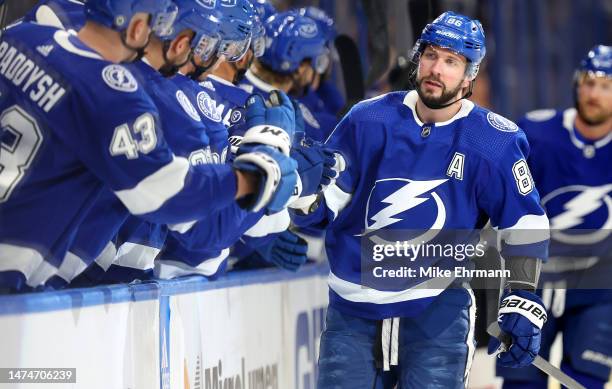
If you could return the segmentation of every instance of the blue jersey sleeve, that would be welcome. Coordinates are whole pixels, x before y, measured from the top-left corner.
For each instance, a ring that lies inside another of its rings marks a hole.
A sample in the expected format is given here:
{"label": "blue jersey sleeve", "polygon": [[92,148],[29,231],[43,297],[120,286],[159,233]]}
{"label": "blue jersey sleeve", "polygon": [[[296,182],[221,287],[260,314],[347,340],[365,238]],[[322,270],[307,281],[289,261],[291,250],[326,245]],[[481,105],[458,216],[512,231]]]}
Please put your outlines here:
{"label": "blue jersey sleeve", "polygon": [[529,153],[529,146],[523,132],[519,129],[514,136],[513,140],[507,144],[499,157],[488,161],[483,168],[477,201],[481,209],[489,216],[492,226],[498,229],[502,240],[501,253],[506,256],[526,256],[547,259],[550,232],[548,220],[540,204],[540,198],[527,163],[527,157]]}
{"label": "blue jersey sleeve", "polygon": [[[59,118],[74,115],[76,123],[68,130],[60,132],[62,139],[99,178],[109,186],[130,212],[154,222],[173,223],[196,220],[216,210],[233,204],[236,190],[236,180],[231,167],[226,165],[206,165],[191,167],[187,159],[175,156],[168,146],[164,138],[156,107],[135,80],[131,72],[121,65],[108,65],[102,71],[102,80],[94,79],[89,82],[98,82],[98,87],[80,88],[81,93],[75,93],[63,109],[57,112]],[[115,85],[112,77],[117,77],[124,83]],[[99,98],[100,93],[106,95],[104,99]],[[83,103],[91,107],[83,109]],[[95,92],[97,97],[89,95]],[[224,192],[227,196],[218,196]],[[105,102],[100,106],[100,100]]]}

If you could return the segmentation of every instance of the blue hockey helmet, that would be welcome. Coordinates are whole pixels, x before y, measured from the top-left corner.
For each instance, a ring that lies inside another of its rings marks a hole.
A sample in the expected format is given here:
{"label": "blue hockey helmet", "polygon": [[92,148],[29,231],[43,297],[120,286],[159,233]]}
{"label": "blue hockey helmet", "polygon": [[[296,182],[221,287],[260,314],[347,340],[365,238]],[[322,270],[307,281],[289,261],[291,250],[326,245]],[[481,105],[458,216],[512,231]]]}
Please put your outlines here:
{"label": "blue hockey helmet", "polygon": [[191,46],[193,50],[193,54],[199,57],[203,61],[208,60],[218,47],[220,39],[220,13],[214,2],[206,2],[191,0],[174,0],[178,9],[177,16],[168,35],[164,36],[164,40],[172,40],[181,32],[188,29],[193,31],[195,34],[191,42]]}
{"label": "blue hockey helmet", "polygon": [[266,21],[266,50],[260,61],[274,71],[283,74],[289,74],[295,72],[304,60],[310,59],[315,70],[325,69],[329,64],[329,51],[326,46],[326,38],[323,32],[318,28],[317,23],[310,18],[301,15],[294,11],[288,11],[275,15]]}
{"label": "blue hockey helmet", "polygon": [[427,45],[432,45],[448,49],[466,58],[468,62],[466,74],[471,79],[475,78],[478,72],[479,66],[486,53],[485,38],[483,29],[481,23],[477,20],[469,18],[463,15],[449,11],[443,13],[431,23],[426,25],[422,32],[413,49],[413,57],[421,54]]}
{"label": "blue hockey helmet", "polygon": [[591,49],[585,58],[580,63],[576,71],[578,73],[588,73],[598,77],[612,77],[612,46],[598,45]]}
{"label": "blue hockey helmet", "polygon": [[259,16],[256,16],[255,21],[253,28],[251,42],[251,46],[253,53],[256,58],[260,57],[264,54],[265,50],[266,42],[266,29]]}
{"label": "blue hockey helmet", "polygon": [[256,21],[257,13],[252,3],[248,0],[238,0],[231,2],[221,3],[220,12],[221,10],[221,41],[218,51],[219,56],[223,55],[227,61],[232,62],[237,61],[243,57],[250,47],[253,30]]}
{"label": "blue hockey helmet", "polygon": [[166,36],[169,32],[177,14],[177,6],[170,0],[86,0],[84,5],[86,18],[118,31],[124,31],[128,26],[133,16],[137,13],[147,13],[151,15],[150,25],[154,33],[161,37]]}
{"label": "blue hockey helmet", "polygon": [[309,6],[298,9],[300,15],[308,17],[315,21],[320,29],[322,30],[326,37],[327,41],[333,43],[333,42],[337,35],[337,33],[333,19],[328,16],[322,9],[313,6]]}
{"label": "blue hockey helmet", "polygon": [[269,18],[277,13],[277,11],[273,5],[267,0],[251,0],[258,14],[261,21],[266,22],[268,18]]}

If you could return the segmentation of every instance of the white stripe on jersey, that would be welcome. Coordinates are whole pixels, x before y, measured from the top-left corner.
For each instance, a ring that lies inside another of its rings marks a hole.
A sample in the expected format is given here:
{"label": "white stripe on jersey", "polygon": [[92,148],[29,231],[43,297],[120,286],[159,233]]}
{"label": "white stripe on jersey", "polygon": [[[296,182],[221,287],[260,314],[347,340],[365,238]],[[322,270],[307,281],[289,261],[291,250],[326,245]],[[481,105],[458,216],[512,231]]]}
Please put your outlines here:
{"label": "white stripe on jersey", "polygon": [[323,192],[327,207],[334,213],[334,221],[340,212],[348,205],[352,198],[352,194],[345,192],[341,189],[335,184],[328,186],[328,188]]}
{"label": "white stripe on jersey", "polygon": [[454,277],[429,279],[420,284],[416,285],[412,288],[400,291],[381,291],[370,288],[366,288],[359,284],[356,284],[339,278],[330,271],[328,279],[328,284],[331,289],[344,299],[353,302],[360,302],[378,304],[385,304],[402,302],[424,298],[437,296],[454,281]]}
{"label": "white stripe on jersey", "polygon": [[124,242],[118,249],[113,265],[132,268],[142,270],[148,270],[154,268],[154,260],[161,250],[157,248],[140,244],[129,242]]}
{"label": "white stripe on jersey", "polygon": [[198,274],[206,276],[211,276],[218,272],[220,267],[227,258],[230,252],[229,248],[225,248],[217,257],[204,260],[201,264],[196,267],[190,266],[182,262],[171,260],[165,260],[163,259],[155,261],[155,268],[154,272],[156,277],[163,279],[170,279],[181,276],[193,275]]}
{"label": "white stripe on jersey", "polygon": [[520,245],[531,244],[545,241],[550,239],[549,221],[546,215],[524,215],[518,220],[516,224],[510,227],[499,230],[501,234],[501,239],[510,245]]}
{"label": "white stripe on jersey", "polygon": [[0,272],[16,271],[21,273],[25,276],[27,285],[31,287],[37,287],[43,285],[50,278],[55,275],[58,269],[54,266],[43,260],[43,256],[37,251],[31,248],[7,244],[0,244]]}
{"label": "white stripe on jersey", "polygon": [[95,259],[95,263],[101,267],[106,272],[112,264],[115,258],[117,250],[115,245],[111,240],[105,247],[101,254]]}
{"label": "white stripe on jersey", "polygon": [[78,275],[81,273],[87,268],[87,264],[79,257],[71,252],[67,252],[57,272],[57,275],[69,283]]}
{"label": "white stripe on jersey", "polygon": [[116,195],[132,214],[139,215],[155,211],[161,207],[164,203],[183,189],[190,166],[188,160],[185,158],[174,156],[173,161],[142,180],[133,188],[115,192]]}
{"label": "white stripe on jersey", "polygon": [[263,215],[261,219],[254,225],[250,229],[246,231],[244,235],[251,237],[263,237],[269,234],[281,232],[286,231],[290,224],[290,217],[287,208],[277,213],[269,215]]}

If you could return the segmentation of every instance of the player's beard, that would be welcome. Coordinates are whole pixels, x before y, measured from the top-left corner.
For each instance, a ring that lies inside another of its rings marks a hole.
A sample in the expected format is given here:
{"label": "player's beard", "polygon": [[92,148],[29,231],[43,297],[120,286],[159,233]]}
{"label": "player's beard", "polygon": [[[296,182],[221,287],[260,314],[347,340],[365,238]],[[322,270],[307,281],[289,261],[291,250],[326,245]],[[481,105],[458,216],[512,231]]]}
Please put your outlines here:
{"label": "player's beard", "polygon": [[596,126],[604,123],[609,120],[612,114],[609,109],[606,109],[599,105],[599,109],[589,108],[584,106],[588,103],[587,102],[581,103],[579,101],[576,105],[577,110],[580,117],[585,123],[591,126]]}
{"label": "player's beard", "polygon": [[[422,100],[425,105],[433,107],[438,106],[442,106],[447,104],[453,100],[457,99],[457,96],[462,89],[463,89],[461,81],[458,86],[452,90],[448,91],[445,84],[440,81],[440,80],[430,76],[431,77],[424,77],[417,81],[417,87],[416,89],[420,99]],[[439,97],[435,97],[431,95],[427,95],[423,92],[422,87],[422,83],[425,81],[434,81],[442,85],[442,92]]]}

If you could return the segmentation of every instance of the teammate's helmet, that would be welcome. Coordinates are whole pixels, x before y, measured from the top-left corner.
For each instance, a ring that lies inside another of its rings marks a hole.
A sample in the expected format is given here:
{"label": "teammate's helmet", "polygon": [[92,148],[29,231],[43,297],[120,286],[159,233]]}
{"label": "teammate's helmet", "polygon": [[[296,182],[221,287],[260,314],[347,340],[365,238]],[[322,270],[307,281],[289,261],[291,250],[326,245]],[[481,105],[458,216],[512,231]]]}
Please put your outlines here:
{"label": "teammate's helmet", "polygon": [[484,31],[480,22],[469,18],[463,15],[448,11],[442,14],[431,23],[424,28],[420,37],[417,41],[413,49],[413,59],[421,54],[427,45],[432,45],[444,48],[449,49],[465,57],[468,61],[468,65],[466,75],[470,78],[476,77],[481,62],[484,57],[486,52]]}
{"label": "teammate's helmet", "polygon": [[161,37],[166,36],[170,30],[177,13],[177,6],[170,0],[85,0],[85,12],[86,18],[118,31],[123,31],[128,27],[133,15],[140,12],[151,14],[151,20],[150,25],[155,34]]}
{"label": "teammate's helmet", "polygon": [[269,18],[277,13],[277,11],[273,5],[267,0],[251,0],[262,22],[266,22],[268,18]]}
{"label": "teammate's helmet", "polygon": [[259,16],[256,16],[254,24],[252,34],[251,42],[251,46],[253,53],[256,58],[260,57],[264,54],[265,50],[266,42],[266,29]]}
{"label": "teammate's helmet", "polygon": [[337,35],[337,32],[335,28],[335,24],[332,18],[330,18],[322,9],[312,6],[300,8],[298,11],[300,15],[308,17],[315,21],[320,29],[322,30],[328,42],[333,42]]}
{"label": "teammate's helmet", "polygon": [[612,77],[612,46],[601,45],[597,45],[590,50],[586,57],[580,63],[576,71],[578,74],[583,73],[588,73],[598,77]]}
{"label": "teammate's helmet", "polygon": [[251,43],[252,33],[257,13],[254,7],[249,0],[238,0],[231,4],[223,4],[221,8],[221,34],[222,40],[219,46],[218,55],[223,55],[230,62],[238,61],[248,50]]}
{"label": "teammate's helmet", "polygon": [[325,69],[329,64],[329,56],[327,55],[326,38],[324,34],[313,20],[294,11],[289,11],[275,15],[266,21],[266,49],[264,55],[259,59],[262,63],[278,73],[289,74],[297,70],[301,63],[307,59],[311,59],[313,66],[318,72],[321,68]]}
{"label": "teammate's helmet", "polygon": [[199,57],[204,61],[208,60],[218,47],[220,39],[220,23],[219,21],[220,13],[215,5],[207,6],[202,2],[191,0],[173,0],[178,8],[177,16],[168,35],[164,37],[164,40],[173,40],[178,34],[187,29],[192,30],[195,34],[191,42],[191,46],[193,50],[193,54]]}

